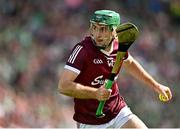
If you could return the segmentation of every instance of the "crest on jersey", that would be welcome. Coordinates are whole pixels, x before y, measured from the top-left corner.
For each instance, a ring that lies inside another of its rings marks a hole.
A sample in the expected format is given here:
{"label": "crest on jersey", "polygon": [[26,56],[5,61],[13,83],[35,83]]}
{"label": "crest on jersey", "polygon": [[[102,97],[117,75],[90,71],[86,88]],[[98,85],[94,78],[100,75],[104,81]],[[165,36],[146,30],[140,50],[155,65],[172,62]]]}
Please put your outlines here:
{"label": "crest on jersey", "polygon": [[100,59],[94,59],[93,62],[95,64],[103,64],[103,61]]}
{"label": "crest on jersey", "polygon": [[115,62],[114,58],[112,57],[106,57],[108,66],[111,67],[113,67]]}

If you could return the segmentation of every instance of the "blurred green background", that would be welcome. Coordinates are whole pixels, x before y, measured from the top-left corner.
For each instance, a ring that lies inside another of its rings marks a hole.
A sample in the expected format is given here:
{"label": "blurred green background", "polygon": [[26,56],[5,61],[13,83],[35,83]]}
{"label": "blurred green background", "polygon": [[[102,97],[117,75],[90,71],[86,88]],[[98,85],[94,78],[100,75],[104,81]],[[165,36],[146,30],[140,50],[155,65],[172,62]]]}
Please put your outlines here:
{"label": "blurred green background", "polygon": [[131,47],[130,52],[156,80],[163,84],[167,85],[172,89],[173,95],[173,99],[167,103],[163,103],[158,100],[158,95],[141,83],[136,80],[126,73],[123,67],[120,74],[120,91],[126,100],[132,111],[136,114],[151,128],[159,127],[164,128],[176,128],[180,127],[180,92],[179,88],[180,80],[180,71],[179,67],[180,61],[180,0],[0,0],[0,127],[19,127],[36,128],[49,127],[57,127],[61,128],[72,127],[76,127],[76,123],[72,120],[73,110],[73,99],[59,94],[57,90],[58,82],[59,77],[68,56],[73,46],[88,34],[89,20],[92,13],[98,9],[111,9],[120,13],[122,22],[132,22],[137,25],[140,31],[140,35],[135,44]]}

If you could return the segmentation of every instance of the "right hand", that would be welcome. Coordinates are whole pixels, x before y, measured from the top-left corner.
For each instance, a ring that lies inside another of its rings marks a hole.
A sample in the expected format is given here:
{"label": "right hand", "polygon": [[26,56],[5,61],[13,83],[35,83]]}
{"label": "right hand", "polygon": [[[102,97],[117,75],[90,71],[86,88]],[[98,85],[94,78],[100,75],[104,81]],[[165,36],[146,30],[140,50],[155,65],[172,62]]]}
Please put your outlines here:
{"label": "right hand", "polygon": [[112,90],[110,89],[106,89],[104,85],[101,86],[101,88],[100,86],[96,92],[96,96],[97,100],[102,101],[108,100],[110,98]]}

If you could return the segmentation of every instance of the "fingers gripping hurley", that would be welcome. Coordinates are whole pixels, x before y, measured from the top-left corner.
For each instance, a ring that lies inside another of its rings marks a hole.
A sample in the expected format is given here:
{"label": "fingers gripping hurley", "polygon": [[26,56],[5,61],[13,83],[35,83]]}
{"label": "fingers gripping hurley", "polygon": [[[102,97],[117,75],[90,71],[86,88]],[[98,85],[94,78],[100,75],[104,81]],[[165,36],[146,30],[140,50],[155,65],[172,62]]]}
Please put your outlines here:
{"label": "fingers gripping hurley", "polygon": [[[137,28],[134,24],[130,23],[126,23],[119,25],[116,30],[118,38],[119,44],[118,50],[115,63],[111,72],[110,76],[105,85],[106,89],[111,89],[113,82],[117,72],[118,72],[120,66],[121,66],[123,58],[125,55],[128,49],[136,39],[139,33],[138,29]],[[96,111],[96,117],[101,118],[105,116],[105,114],[103,112],[103,108],[106,101],[100,101],[100,102]]]}
{"label": "fingers gripping hurley", "polygon": [[[127,52],[122,52],[118,51],[117,53],[116,60],[111,73],[109,78],[106,83],[105,86],[106,89],[111,89],[113,82],[117,72],[118,72],[118,68],[121,66],[122,60],[126,53]],[[103,108],[106,101],[100,101],[100,102],[96,111],[96,117],[101,118],[105,116],[105,114],[103,112]]]}

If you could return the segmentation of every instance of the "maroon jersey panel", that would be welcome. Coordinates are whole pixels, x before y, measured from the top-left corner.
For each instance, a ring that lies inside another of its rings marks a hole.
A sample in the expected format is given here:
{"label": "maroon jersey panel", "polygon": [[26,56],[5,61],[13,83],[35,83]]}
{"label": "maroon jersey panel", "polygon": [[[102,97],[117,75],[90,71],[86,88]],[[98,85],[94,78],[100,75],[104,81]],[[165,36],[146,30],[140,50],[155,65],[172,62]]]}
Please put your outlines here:
{"label": "maroon jersey panel", "polygon": [[[111,71],[115,61],[117,49],[118,49],[118,43],[117,41],[113,41],[113,48],[111,52],[112,53],[106,53],[108,52],[101,51],[94,45],[92,40],[91,37],[86,37],[83,41],[77,44],[72,51],[67,62],[65,66],[65,68],[73,71],[79,74],[75,80],[75,82],[79,83],[83,85],[97,88],[104,84],[105,80],[109,78]],[[110,99],[106,101],[105,105],[103,110],[106,115],[104,118],[96,118],[95,114],[98,106],[99,102],[98,100],[90,99],[74,99],[75,105],[74,107],[75,113],[73,118],[78,122],[88,124],[102,124],[107,122],[114,118],[125,105],[126,105],[122,97],[120,96],[117,81],[115,80],[112,87],[112,93]]]}

